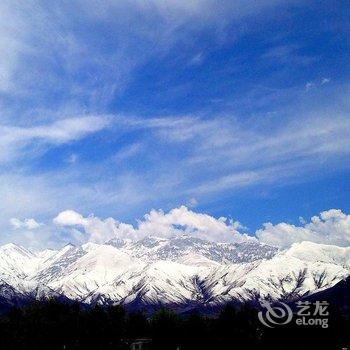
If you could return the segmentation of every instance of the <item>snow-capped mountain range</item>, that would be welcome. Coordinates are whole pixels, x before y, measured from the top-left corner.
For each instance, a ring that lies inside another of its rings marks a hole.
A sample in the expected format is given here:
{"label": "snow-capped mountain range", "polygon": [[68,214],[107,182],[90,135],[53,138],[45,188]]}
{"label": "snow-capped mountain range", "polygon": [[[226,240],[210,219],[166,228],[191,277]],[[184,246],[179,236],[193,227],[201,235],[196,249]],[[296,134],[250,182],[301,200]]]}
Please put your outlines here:
{"label": "snow-capped mountain range", "polygon": [[214,308],[230,301],[239,302],[259,298],[291,300],[331,287],[341,280],[350,275],[350,248],[341,247],[305,242],[293,244],[289,249],[281,251],[273,247],[255,241],[235,244],[209,242],[196,238],[185,236],[169,239],[148,237],[136,242],[125,240],[112,240],[104,244],[87,243],[81,246],[67,245],[59,250],[47,250],[34,253],[14,244],[8,244],[0,247],[0,305],[18,305],[29,300],[51,297],[61,297],[89,304],[121,304],[131,307],[156,307],[164,305],[180,310],[196,307]]}

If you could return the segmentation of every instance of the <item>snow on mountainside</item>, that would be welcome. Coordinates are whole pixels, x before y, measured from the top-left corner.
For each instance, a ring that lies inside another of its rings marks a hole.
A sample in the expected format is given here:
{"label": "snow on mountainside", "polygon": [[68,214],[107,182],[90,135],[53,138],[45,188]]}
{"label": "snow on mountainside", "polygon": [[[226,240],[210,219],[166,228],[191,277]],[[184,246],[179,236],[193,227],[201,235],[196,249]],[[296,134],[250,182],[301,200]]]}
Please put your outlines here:
{"label": "snow on mountainside", "polygon": [[60,250],[49,256],[46,254],[41,258],[42,262],[41,261],[40,267],[37,271],[35,275],[35,279],[43,283],[48,283],[52,281],[56,280],[64,275],[67,268],[86,253],[81,247],[76,247],[71,244],[65,246]]}
{"label": "snow on mountainside", "polygon": [[96,290],[84,300],[88,302],[96,302],[99,300],[116,300],[120,303],[126,304],[143,305],[156,305],[160,303],[171,305],[185,305],[192,300],[196,293],[195,286],[193,283],[193,276],[198,273],[198,268],[185,265],[170,261],[160,261],[133,269],[110,284],[107,284]]}
{"label": "snow on mountainside", "polygon": [[46,261],[47,260],[53,256],[57,253],[57,251],[52,249],[45,249],[45,250],[37,252],[35,255],[42,261]]}
{"label": "snow on mountainside", "polygon": [[148,237],[136,242],[116,240],[103,244],[88,243],[81,246],[68,245],[57,251],[43,251],[35,254],[15,245],[11,244],[0,247],[0,303],[5,301],[18,303],[20,299],[38,299],[52,296],[72,299],[91,304],[107,304],[116,303],[136,307],[155,307],[161,305],[167,305],[182,311],[191,306],[213,307],[229,301],[240,301],[258,298],[285,299],[295,299],[307,294],[330,287],[350,274],[350,249],[308,242],[296,243],[290,249],[283,251],[255,242],[232,244],[215,243],[185,236],[171,239]]}
{"label": "snow on mountainside", "polygon": [[294,257],[303,260],[312,262],[316,261],[326,263],[331,263],[339,265],[349,266],[350,262],[350,249],[346,247],[340,247],[322,244],[318,244],[310,242],[301,242],[303,243],[294,244],[286,253],[286,257]]}
{"label": "snow on mountainside", "polygon": [[0,247],[0,279],[4,280],[9,283],[13,283],[16,279],[23,279],[30,278],[34,274],[35,274],[39,266],[40,260],[36,255],[21,247],[10,243]]}
{"label": "snow on mountainside", "polygon": [[[77,252],[80,256],[65,268],[60,277],[50,281],[49,286],[55,290],[72,299],[84,297],[101,286],[112,283],[116,279],[128,271],[139,268],[142,264],[131,257],[127,254],[109,245],[102,245],[89,243],[81,247],[84,254]],[[41,276],[39,275],[34,277],[41,282]]]}
{"label": "snow on mountainside", "polygon": [[[331,287],[336,283],[350,274],[350,248],[340,248],[345,258],[335,258],[339,251],[339,247],[321,245],[308,242],[296,243],[288,250],[281,252],[271,259],[253,263],[224,266],[216,269],[207,276],[204,286],[211,290],[212,296],[210,302],[215,303],[226,302],[232,299],[247,300],[254,298],[265,298],[277,300],[286,300],[297,299],[309,293],[319,289]],[[314,260],[310,259],[314,254]]]}

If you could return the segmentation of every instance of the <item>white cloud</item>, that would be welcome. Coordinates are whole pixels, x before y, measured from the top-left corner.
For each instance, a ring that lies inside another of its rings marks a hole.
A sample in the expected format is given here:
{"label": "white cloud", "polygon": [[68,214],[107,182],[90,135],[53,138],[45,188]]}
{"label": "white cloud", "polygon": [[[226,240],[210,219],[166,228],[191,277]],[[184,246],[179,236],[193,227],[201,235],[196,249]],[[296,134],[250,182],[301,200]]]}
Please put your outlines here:
{"label": "white cloud", "polygon": [[[13,217],[10,222],[14,229],[22,234],[29,231],[37,229],[45,243],[41,248],[46,248],[48,243],[57,246],[58,241],[60,245],[67,241],[71,241],[81,244],[87,241],[102,243],[114,238],[138,240],[150,235],[160,237],[167,238],[185,234],[190,236],[218,242],[233,242],[258,241],[284,249],[297,242],[308,241],[317,243],[341,246],[350,246],[350,216],[337,209],[331,209],[311,218],[310,222],[302,221],[299,226],[283,222],[277,224],[265,223],[263,228],[256,231],[256,238],[242,233],[243,226],[237,221],[229,220],[223,217],[215,218],[207,214],[199,213],[189,210],[185,205],[166,212],[159,210],[152,210],[134,225],[121,222],[111,217],[103,219],[93,215],[84,216],[74,210],[66,210],[59,213],[53,220],[54,226],[40,224],[33,219],[20,220]],[[20,244],[26,244],[38,245],[37,238],[33,237],[32,242],[28,242],[28,237],[24,236],[25,242]],[[63,231],[57,231],[57,227],[61,227]],[[20,241],[20,235],[15,240]]]}
{"label": "white cloud", "polygon": [[102,243],[107,241],[112,238],[121,238],[140,239],[150,235],[160,237],[171,237],[183,234],[189,235],[213,241],[226,242],[238,242],[254,239],[244,234],[239,233],[240,223],[236,221],[234,222],[223,217],[218,219],[206,214],[196,213],[181,205],[181,207],[173,209],[166,213],[161,210],[153,210],[144,216],[143,220],[139,221],[137,227],[127,224],[119,222],[112,218],[101,219],[92,215],[85,217],[75,211],[69,210],[61,212],[53,221],[57,225],[67,227],[72,227],[81,226],[87,235],[88,240],[93,242]]}
{"label": "white cloud", "polygon": [[305,85],[305,90],[308,91],[314,88],[322,86],[329,83],[332,80],[329,78],[323,78],[320,80],[316,80],[308,82]]}
{"label": "white cloud", "polygon": [[80,214],[72,210],[67,210],[58,214],[53,220],[55,224],[62,226],[72,226],[79,225],[84,226],[88,221]]}
{"label": "white cloud", "polygon": [[173,209],[167,213],[160,210],[159,211],[153,210],[144,216],[144,220],[139,222],[137,230],[140,234],[145,235],[149,234],[162,237],[163,236],[167,237],[183,233],[200,237],[206,239],[216,241],[237,241],[244,240],[247,236],[239,234],[238,230],[241,226],[239,222],[234,222],[222,217],[218,219],[206,214],[196,213],[188,209],[184,206]]}
{"label": "white cloud", "polygon": [[21,229],[34,230],[38,228],[43,225],[42,223],[38,223],[35,219],[32,218],[28,219],[24,219],[22,222],[20,219],[16,218],[11,218],[10,221],[10,223],[14,229]]}
{"label": "white cloud", "polygon": [[129,238],[133,235],[134,231],[131,225],[120,223],[113,218],[101,219],[92,215],[85,217],[78,213],[72,210],[67,210],[60,213],[55,217],[53,221],[55,225],[66,227],[82,227],[89,241],[97,243],[104,243],[109,240],[116,237],[123,238]]}
{"label": "white cloud", "polygon": [[[51,123],[36,126],[20,127],[16,126],[0,125],[0,160],[13,160],[23,154],[38,148],[38,147],[52,144],[55,145],[67,143],[78,140],[88,135],[99,131],[105,128],[109,125],[109,119],[105,116],[83,116],[71,118],[59,119]],[[28,147],[33,143],[35,143],[35,147]]]}
{"label": "white cloud", "polygon": [[265,243],[283,248],[285,248],[296,242],[306,241],[310,241],[318,243],[328,244],[342,246],[350,246],[350,216],[337,209],[332,209],[330,210],[321,212],[318,216],[314,216],[311,218],[311,222],[303,224],[302,226],[297,226],[282,222],[275,225],[268,223],[264,224],[264,228],[257,231],[256,234],[259,240]]}
{"label": "white cloud", "polygon": [[103,116],[83,116],[79,117],[63,119],[58,120],[51,124],[26,128],[14,128],[11,133],[16,135],[20,138],[27,139],[41,139],[48,142],[57,143],[63,143],[72,141],[80,138],[92,133],[99,131],[108,125],[108,119]]}
{"label": "white cloud", "polygon": [[104,128],[108,125],[108,119],[103,116],[82,116],[73,118],[60,119],[50,124],[26,127],[0,126],[0,131],[3,139],[8,142],[16,142],[37,140],[41,140],[52,143],[63,143],[75,140],[85,136],[91,133],[96,132]]}

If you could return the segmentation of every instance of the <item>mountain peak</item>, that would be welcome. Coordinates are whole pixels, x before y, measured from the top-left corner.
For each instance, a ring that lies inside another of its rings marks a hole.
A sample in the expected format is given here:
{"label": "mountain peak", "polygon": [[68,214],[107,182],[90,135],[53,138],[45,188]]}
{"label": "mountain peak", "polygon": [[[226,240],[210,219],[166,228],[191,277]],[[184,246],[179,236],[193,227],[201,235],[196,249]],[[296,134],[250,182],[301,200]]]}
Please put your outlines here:
{"label": "mountain peak", "polygon": [[17,254],[28,257],[34,257],[34,254],[30,252],[30,251],[24,248],[23,247],[13,243],[10,243],[0,246],[0,250],[2,253],[13,254]]}
{"label": "mountain peak", "polygon": [[67,248],[65,247],[70,248],[75,248],[76,246],[76,245],[70,242],[66,243],[68,244],[65,244],[63,248]]}

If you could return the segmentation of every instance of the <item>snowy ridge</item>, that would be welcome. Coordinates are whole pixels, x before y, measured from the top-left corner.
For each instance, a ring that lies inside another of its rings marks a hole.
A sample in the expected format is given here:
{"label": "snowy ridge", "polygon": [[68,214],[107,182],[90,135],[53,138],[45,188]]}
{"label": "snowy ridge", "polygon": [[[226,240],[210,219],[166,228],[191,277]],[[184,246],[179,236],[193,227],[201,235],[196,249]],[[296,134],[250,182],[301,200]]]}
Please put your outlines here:
{"label": "snowy ridge", "polygon": [[276,254],[277,249],[273,247],[253,241],[233,244],[229,243],[220,243],[210,242],[205,240],[184,235],[171,239],[159,238],[150,236],[136,242],[117,240],[112,240],[107,243],[124,251],[132,256],[151,262],[162,260],[180,261],[183,257],[186,261],[186,257],[195,256],[204,258],[213,262],[224,263],[235,263],[248,262],[264,258],[268,259]]}
{"label": "snowy ridge", "polygon": [[290,249],[283,251],[255,242],[235,244],[220,244],[184,236],[171,239],[164,239],[149,237],[138,242],[124,241],[111,241],[105,244],[88,243],[77,247],[70,244],[57,251],[47,251],[32,253],[21,247],[11,244],[0,247],[0,303],[6,302],[18,304],[20,300],[28,300],[52,297],[60,297],[91,304],[123,304],[135,307],[151,307],[166,305],[181,310],[193,306],[214,307],[230,301],[240,301],[263,298],[278,300],[298,299],[305,295],[331,287],[339,281],[350,275],[350,248],[339,247],[308,242],[296,243]]}
{"label": "snowy ridge", "polygon": [[21,278],[25,278],[33,274],[37,270],[40,260],[36,255],[21,247],[11,243],[0,247],[0,259],[1,273],[10,275],[14,277]]}

